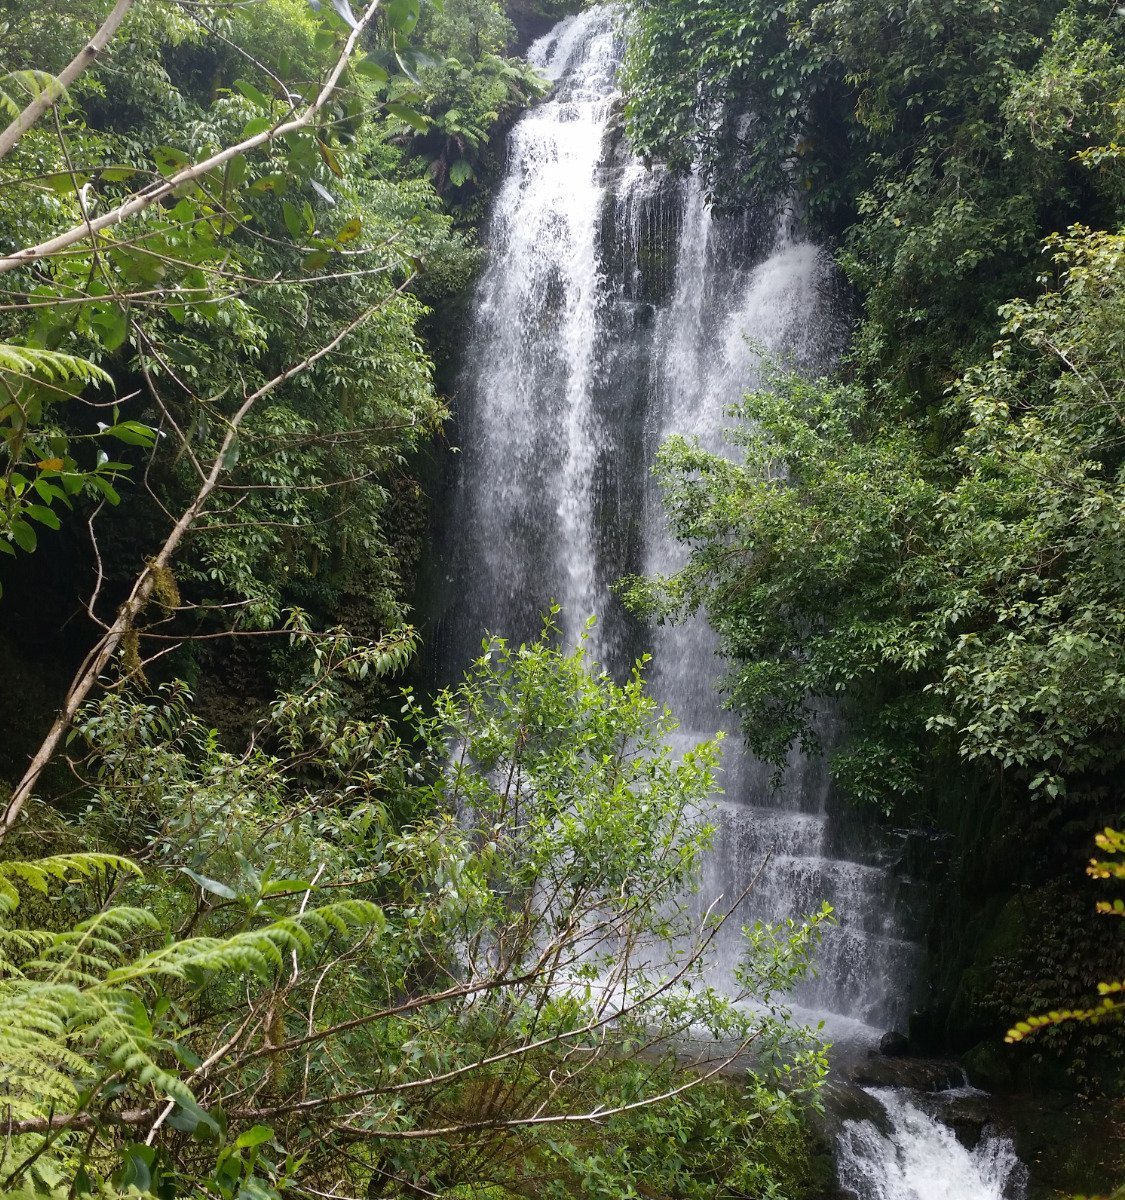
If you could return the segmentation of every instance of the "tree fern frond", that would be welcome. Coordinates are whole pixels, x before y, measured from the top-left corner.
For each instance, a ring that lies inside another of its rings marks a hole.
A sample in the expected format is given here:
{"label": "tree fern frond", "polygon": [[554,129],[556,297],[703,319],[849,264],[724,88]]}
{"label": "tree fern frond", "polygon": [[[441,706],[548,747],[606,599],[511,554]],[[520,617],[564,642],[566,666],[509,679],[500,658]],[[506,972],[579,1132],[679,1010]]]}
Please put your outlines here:
{"label": "tree fern frond", "polygon": [[0,916],[6,915],[18,908],[20,901],[19,891],[11,882],[0,874]]}
{"label": "tree fern frond", "polygon": [[23,929],[7,930],[0,929],[0,974],[15,969],[13,960],[17,958],[24,959],[41,953],[52,944],[55,935],[48,931]]}
{"label": "tree fern frond", "polygon": [[68,1016],[80,1005],[82,994],[80,989],[68,983],[46,983],[19,979],[0,983],[0,1040],[20,1029],[40,1030],[45,1033],[65,1033]]}
{"label": "tree fern frond", "polygon": [[281,927],[288,927],[289,923],[296,922],[323,938],[334,932],[345,935],[355,928],[373,929],[380,934],[385,926],[385,918],[381,909],[372,903],[358,900],[345,900],[309,911],[297,918],[283,918],[276,923]]}
{"label": "tree fern frond", "polygon": [[194,1098],[190,1090],[176,1074],[160,1066],[150,1053],[155,1041],[149,1033],[138,1025],[134,994],[124,991],[111,991],[104,993],[95,992],[88,996],[88,1013],[95,1018],[81,1030],[80,1037],[89,1045],[97,1047],[101,1056],[115,1069],[134,1077],[141,1086],[153,1086],[160,1092],[183,1103],[194,1104]]}
{"label": "tree fern frond", "polygon": [[[131,860],[117,855],[91,852],[50,856],[33,860],[14,860],[0,861],[0,917],[18,908],[19,893],[13,881],[21,883],[38,892],[47,893],[51,882],[66,883],[81,879],[91,879],[114,872],[128,873],[140,877],[142,872]],[[11,348],[0,345],[0,369],[2,369],[4,351]]]}
{"label": "tree fern frond", "polygon": [[383,910],[369,901],[347,900],[307,911],[299,916],[284,918],[259,929],[240,932],[228,938],[198,937],[173,943],[108,973],[106,982],[118,984],[161,975],[192,981],[205,974],[232,970],[266,976],[284,964],[284,956],[288,951],[307,952],[314,943],[309,931],[324,935],[333,930],[343,932],[358,928],[384,926]]}
{"label": "tree fern frond", "polygon": [[158,1042],[151,1036],[146,1012],[133,992],[99,987],[77,988],[70,984],[20,983],[0,990],[0,1106],[20,1119],[66,1109],[76,1103],[80,1087],[106,1066],[183,1103],[194,1103],[191,1092],[178,1076],[158,1063],[152,1051]]}
{"label": "tree fern frond", "polygon": [[140,932],[158,929],[160,924],[148,910],[126,906],[118,906],[93,915],[71,928],[52,935],[49,944],[38,957],[22,964],[22,973],[27,976],[47,975],[53,980],[91,987],[99,984],[125,957],[123,943]]}
{"label": "tree fern frond", "polygon": [[36,1059],[25,1050],[18,1068],[0,1070],[0,1093],[6,1112],[10,1111],[15,1119],[23,1119],[40,1114],[45,1108],[70,1106],[76,1102],[79,1093],[74,1081],[79,1075],[72,1075],[51,1064]]}
{"label": "tree fern frond", "polygon": [[18,983],[0,988],[0,1106],[16,1120],[42,1115],[52,1110],[65,1109],[76,1103],[81,1081],[89,1077],[92,1064],[69,1045],[70,1025],[84,1007],[81,991],[69,986]]}
{"label": "tree fern frond", "polygon": [[194,982],[202,975],[230,970],[267,976],[284,962],[283,951],[304,948],[298,940],[285,931],[271,928],[243,932],[226,939],[198,937],[171,944],[110,973],[109,982],[123,983],[161,975]]}
{"label": "tree fern frond", "polygon": [[112,387],[113,379],[105,370],[85,358],[61,352],[0,342],[0,372],[23,377],[37,378],[56,383],[80,382],[85,383],[105,383]]}
{"label": "tree fern frond", "polygon": [[[91,1087],[110,1078],[116,1085],[112,1104],[125,1104],[125,1092],[172,1099],[185,1109],[198,1110],[198,1103],[180,1071],[181,1053],[165,1037],[148,1001],[148,985],[178,979],[193,989],[212,975],[237,972],[271,978],[288,965],[290,953],[306,954],[333,936],[384,928],[383,910],[368,901],[344,900],[225,937],[194,937],[137,954],[136,937],[162,927],[152,913],[138,907],[117,906],[94,914],[63,931],[2,931],[0,941],[9,961],[0,960],[0,1112],[10,1121],[42,1122],[55,1115],[74,1111]],[[82,879],[119,868],[137,871],[130,862],[105,856],[61,856],[50,860],[0,864],[0,878],[18,892],[17,884],[45,892],[52,881]],[[66,1161],[65,1135],[38,1162],[57,1172]],[[26,1148],[17,1137],[7,1144],[21,1158],[43,1146]],[[10,1151],[0,1149],[0,1168]]]}

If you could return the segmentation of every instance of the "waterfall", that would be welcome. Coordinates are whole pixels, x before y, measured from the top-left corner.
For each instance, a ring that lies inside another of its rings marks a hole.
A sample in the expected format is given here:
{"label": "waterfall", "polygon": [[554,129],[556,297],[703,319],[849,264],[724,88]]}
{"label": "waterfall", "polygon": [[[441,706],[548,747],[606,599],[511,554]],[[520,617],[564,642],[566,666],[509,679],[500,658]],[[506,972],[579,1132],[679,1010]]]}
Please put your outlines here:
{"label": "waterfall", "polygon": [[531,48],[530,60],[558,82],[554,94],[519,122],[511,136],[509,173],[498,194],[489,231],[489,263],[477,291],[466,373],[476,395],[462,425],[465,465],[460,507],[470,553],[462,561],[472,623],[478,629],[525,631],[545,605],[544,581],[562,606],[572,636],[584,615],[607,608],[606,576],[596,568],[594,498],[600,446],[605,439],[604,418],[596,406],[606,296],[598,246],[601,210],[606,192],[601,161],[602,145],[613,109],[617,48],[609,12],[602,9],[590,19],[567,21]]}
{"label": "waterfall", "polygon": [[[683,555],[668,533],[650,470],[658,445],[670,433],[683,433],[722,453],[726,409],[756,384],[760,348],[810,370],[830,364],[846,333],[831,258],[803,236],[787,207],[734,215],[714,212],[695,179],[679,179],[634,160],[623,140],[615,80],[621,49],[616,10],[603,5],[564,20],[528,53],[556,86],[512,129],[507,169],[486,234],[488,261],[475,292],[458,401],[459,468],[443,542],[444,604],[435,639],[452,675],[476,651],[485,632],[530,639],[552,599],[562,604],[565,636],[573,642],[592,613],[599,619],[588,645],[606,667],[620,675],[640,651],[652,652],[651,687],[679,718],[685,746],[727,731],[716,846],[706,867],[705,897],[739,895],[749,876],[770,856],[761,881],[725,928],[714,965],[719,981],[734,968],[744,923],[799,917],[830,901],[839,922],[823,939],[818,977],[801,986],[795,1011],[853,1045],[874,1046],[883,1030],[904,1025],[918,950],[899,924],[894,873],[841,822],[822,761],[793,752],[780,791],[770,788],[770,770],[741,751],[736,722],[722,709],[716,685],[723,670],[714,636],[704,620],[647,628],[623,610],[610,588],[624,573],[674,571]],[[887,1101],[892,1148],[857,1127],[841,1143],[841,1164],[886,1161],[927,1141],[907,1102]],[[895,1189],[859,1194],[926,1200],[945,1193]],[[834,715],[821,718],[830,740]]]}
{"label": "waterfall", "polygon": [[[877,1121],[869,1119],[845,1121],[838,1142],[839,1175],[842,1185],[860,1200],[1006,1200],[1023,1193],[1027,1172],[1019,1161],[1008,1138],[985,1129],[975,1147],[963,1146],[951,1129],[923,1107],[924,1101],[903,1089],[873,1088],[867,1093],[884,1109],[887,1127],[881,1130]],[[962,1094],[973,1089],[955,1089]]]}

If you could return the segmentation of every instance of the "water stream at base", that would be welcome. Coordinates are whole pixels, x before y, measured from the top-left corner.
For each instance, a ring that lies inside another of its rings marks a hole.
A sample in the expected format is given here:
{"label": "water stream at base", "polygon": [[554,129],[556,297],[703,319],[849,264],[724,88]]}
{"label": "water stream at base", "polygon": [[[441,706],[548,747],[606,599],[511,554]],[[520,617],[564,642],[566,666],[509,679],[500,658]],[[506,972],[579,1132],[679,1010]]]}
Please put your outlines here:
{"label": "water stream at base", "polygon": [[[634,160],[622,138],[615,80],[621,48],[614,9],[602,6],[564,20],[528,53],[555,83],[552,93],[519,121],[510,137],[508,167],[487,232],[489,259],[474,298],[459,414],[461,464],[445,533],[446,609],[435,634],[439,656],[455,670],[476,652],[486,630],[518,640],[533,637],[550,600],[561,602],[567,637],[574,641],[590,613],[599,616],[589,647],[602,664],[620,675],[641,650],[652,652],[651,687],[677,714],[685,747],[727,731],[717,845],[706,867],[705,893],[736,895],[771,850],[767,871],[718,945],[715,971],[729,973],[738,957],[741,925],[801,916],[829,900],[838,916],[819,953],[819,974],[795,996],[798,1014],[825,1023],[829,1037],[863,1048],[905,1020],[918,951],[898,919],[900,882],[879,847],[834,804],[822,762],[793,754],[780,791],[770,789],[770,770],[740,752],[736,726],[720,705],[716,684],[722,670],[714,637],[703,619],[657,628],[644,628],[621,608],[610,588],[624,573],[674,571],[683,553],[668,536],[650,469],[658,445],[671,433],[685,433],[720,451],[726,409],[756,384],[760,348],[809,369],[826,366],[841,346],[845,330],[832,264],[785,209],[721,216],[710,209],[697,182],[677,179]],[[842,1183],[862,1200],[994,1200],[1004,1155],[968,1157],[944,1127],[894,1091],[871,1096],[887,1119],[844,1123],[839,1142]],[[952,1193],[919,1181],[932,1166],[937,1176],[965,1181]]]}
{"label": "water stream at base", "polygon": [[[1027,1172],[1018,1159],[1009,1138],[985,1128],[975,1146],[965,1146],[941,1117],[941,1097],[925,1097],[900,1088],[871,1088],[865,1093],[882,1108],[885,1118],[851,1120],[843,1122],[837,1139],[837,1160],[840,1183],[847,1192],[865,1200],[1010,1200],[1024,1192]],[[976,1094],[972,1088],[959,1088],[945,1095]]]}

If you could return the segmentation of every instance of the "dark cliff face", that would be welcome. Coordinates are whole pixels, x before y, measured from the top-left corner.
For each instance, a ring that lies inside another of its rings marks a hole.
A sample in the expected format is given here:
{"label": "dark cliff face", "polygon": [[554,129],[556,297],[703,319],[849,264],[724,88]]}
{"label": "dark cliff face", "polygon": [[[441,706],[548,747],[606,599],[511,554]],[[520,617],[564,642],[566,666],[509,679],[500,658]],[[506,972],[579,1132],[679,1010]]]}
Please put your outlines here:
{"label": "dark cliff face", "polygon": [[581,11],[583,6],[580,0],[505,0],[504,11],[516,28],[516,39],[509,52],[523,55],[531,43],[548,33],[562,17]]}

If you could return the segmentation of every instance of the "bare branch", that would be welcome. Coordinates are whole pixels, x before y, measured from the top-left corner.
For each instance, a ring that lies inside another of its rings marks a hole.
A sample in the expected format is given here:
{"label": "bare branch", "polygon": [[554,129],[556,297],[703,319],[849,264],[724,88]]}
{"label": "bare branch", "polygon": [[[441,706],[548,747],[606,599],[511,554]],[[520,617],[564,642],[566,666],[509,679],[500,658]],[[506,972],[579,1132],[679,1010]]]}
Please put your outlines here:
{"label": "bare branch", "polygon": [[84,221],[51,239],[0,258],[0,274],[51,256],[144,211],[168,197],[185,184],[194,182],[213,170],[252,150],[270,143],[281,137],[308,127],[330,98],[364,30],[371,22],[378,11],[380,0],[371,0],[349,36],[331,72],[314,100],[297,116],[223,149],[195,164],[189,165],[162,181],[143,189],[121,204],[88,222]]}
{"label": "bare branch", "polygon": [[109,15],[91,39],[49,86],[44,88],[0,134],[0,159],[7,155],[30,128],[46,113],[51,110],[70,86],[98,57],[112,38],[135,0],[117,0]]}

